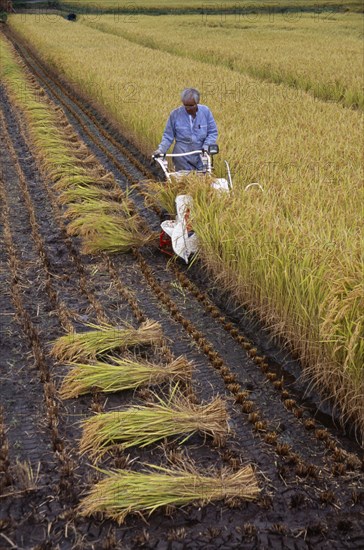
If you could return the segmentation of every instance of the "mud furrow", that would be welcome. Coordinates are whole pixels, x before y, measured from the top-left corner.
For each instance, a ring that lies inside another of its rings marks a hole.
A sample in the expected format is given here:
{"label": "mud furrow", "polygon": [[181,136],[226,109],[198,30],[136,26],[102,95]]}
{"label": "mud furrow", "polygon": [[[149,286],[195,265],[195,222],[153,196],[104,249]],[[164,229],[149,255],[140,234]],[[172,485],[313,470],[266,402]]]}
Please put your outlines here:
{"label": "mud furrow", "polygon": [[[18,142],[22,133],[22,138],[20,146],[22,153],[21,158],[26,158],[28,162],[24,166],[24,162],[20,161],[19,169],[26,172],[30,170],[29,165],[32,158],[31,172],[33,185],[29,185],[28,192],[34,207],[37,218],[37,227],[43,238],[43,250],[47,252],[47,260],[52,276],[53,285],[57,287],[57,295],[62,296],[64,301],[68,303],[68,309],[76,325],[91,321],[104,322],[109,320],[105,313],[105,309],[96,295],[92,285],[96,284],[103,289],[99,292],[101,298],[110,295],[104,290],[109,281],[104,282],[105,276],[101,272],[101,266],[97,266],[90,258],[81,258],[67,233],[61,210],[57,204],[55,194],[49,186],[45,184],[47,176],[41,174],[36,166],[25,140],[22,127],[24,123],[19,118],[19,112],[16,126],[10,106],[7,101],[7,123],[15,126]],[[114,301],[112,311],[125,309],[125,303],[117,304],[117,295],[113,295],[110,299]],[[75,287],[75,279],[78,283]],[[48,201],[44,198],[48,196]]]}
{"label": "mud furrow", "polygon": [[[34,82],[38,82],[56,106],[60,108],[65,114],[70,123],[77,129],[78,134],[107,170],[112,172],[123,189],[128,191],[128,195],[135,203],[139,212],[155,230],[159,228],[159,218],[144,203],[144,197],[142,193],[142,189],[139,184],[141,179],[146,176],[152,178],[153,172],[136,159],[137,150],[132,154],[129,150],[130,144],[126,146],[121,145],[120,140],[115,139],[107,129],[108,124],[101,124],[97,117],[93,114],[92,110],[85,107],[85,103],[78,100],[68,92],[66,86],[56,82],[34,57],[19,41],[14,46],[30,70]],[[139,192],[129,188],[129,186],[136,186]]]}
{"label": "mud furrow", "polygon": [[[73,476],[73,463],[59,435],[58,426],[58,406],[55,387],[50,379],[49,368],[39,330],[33,323],[27,308],[23,281],[27,279],[20,265],[18,245],[14,240],[14,229],[10,224],[11,213],[9,200],[9,195],[3,180],[1,180],[1,195],[4,205],[3,217],[4,229],[4,239],[9,261],[11,293],[17,318],[28,341],[28,345],[31,350],[35,366],[39,374],[39,381],[34,393],[37,415],[30,410],[26,411],[22,409],[22,402],[19,407],[22,414],[20,421],[21,441],[25,442],[26,455],[32,462],[33,468],[35,459],[41,465],[40,472],[40,481],[54,487],[52,493],[48,495],[40,508],[51,505],[53,513],[60,513],[58,498],[69,500],[73,494],[74,481]],[[16,396],[26,404],[31,404],[29,380],[29,373],[22,367],[20,377],[24,394]],[[9,505],[13,510],[10,516],[15,519],[20,511],[10,496]],[[39,526],[49,523],[45,520],[39,519]],[[37,430],[37,426],[44,427],[44,434]],[[7,185],[16,183],[8,180]],[[43,491],[39,497],[44,499]],[[19,501],[20,508],[24,502]],[[44,526],[42,532],[44,537],[45,531]],[[37,499],[36,492],[33,498]],[[29,517],[34,515],[30,512]]]}

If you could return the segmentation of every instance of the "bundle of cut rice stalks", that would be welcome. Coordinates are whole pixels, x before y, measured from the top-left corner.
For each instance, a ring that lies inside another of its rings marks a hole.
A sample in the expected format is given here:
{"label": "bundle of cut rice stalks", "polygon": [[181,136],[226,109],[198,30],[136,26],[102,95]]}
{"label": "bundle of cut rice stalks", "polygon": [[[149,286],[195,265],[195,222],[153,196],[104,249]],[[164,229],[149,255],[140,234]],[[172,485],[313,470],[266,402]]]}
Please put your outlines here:
{"label": "bundle of cut rice stalks", "polygon": [[98,172],[93,175],[86,174],[81,172],[80,174],[75,173],[66,175],[61,178],[54,184],[54,188],[58,191],[62,191],[71,188],[82,186],[82,187],[89,186],[99,186],[103,188],[112,190],[115,186],[115,181],[112,176],[112,174],[106,174],[102,177]]}
{"label": "bundle of cut rice stalks", "polygon": [[90,359],[94,359],[99,355],[105,354],[138,345],[151,345],[161,343],[163,336],[160,324],[154,321],[146,321],[137,329],[125,323],[120,326],[115,326],[104,323],[99,325],[89,324],[85,325],[95,330],[79,333],[70,333],[57,339],[53,345],[51,352],[52,355],[61,361],[84,361]]}
{"label": "bundle of cut rice stalks", "polygon": [[239,498],[251,501],[256,499],[260,491],[255,474],[252,467],[248,465],[235,472],[225,468],[220,471],[214,470],[207,476],[201,475],[193,465],[187,465],[183,468],[164,468],[146,464],[150,471],[135,472],[126,470],[120,470],[108,472],[104,471],[106,477],[92,488],[91,493],[80,503],[80,511],[83,516],[88,516],[95,513],[100,512],[122,524],[129,513],[151,513],[159,508],[174,505],[185,505],[195,502],[205,505],[213,501]]}
{"label": "bundle of cut rice stalks", "polygon": [[136,215],[131,215],[122,217],[110,216],[105,215],[104,218],[109,217],[103,221],[102,227],[98,228],[95,224],[95,218],[90,215],[90,219],[94,218],[93,226],[96,230],[91,232],[83,243],[82,252],[85,254],[96,254],[101,252],[112,253],[126,253],[133,249],[138,249],[146,245],[158,245],[158,241],[159,233],[155,233],[143,226],[140,216]]}
{"label": "bundle of cut rice stalks", "polygon": [[144,385],[159,385],[164,382],[173,381],[182,381],[186,382],[190,381],[192,373],[192,365],[185,358],[181,357],[165,366],[135,359],[123,358],[110,358],[110,363],[100,362],[90,364],[74,363],[69,366],[73,367],[64,379],[60,389],[60,396],[64,399],[73,398],[88,393],[94,389],[104,392],[116,392],[126,390],[135,389]]}
{"label": "bundle of cut rice stalks", "polygon": [[163,182],[152,180],[147,180],[144,182],[143,191],[146,196],[148,206],[157,206],[161,207],[171,215],[175,215],[175,202],[177,195],[184,194],[186,193],[187,186],[187,182],[185,177],[181,178],[174,178],[170,181],[163,181]]}
{"label": "bundle of cut rice stalks", "polygon": [[111,191],[95,185],[79,185],[76,187],[71,187],[62,192],[57,199],[60,203],[65,205],[70,203],[83,201],[86,200],[122,200],[123,196],[121,191]]}
{"label": "bundle of cut rice stalks", "polygon": [[71,174],[73,175],[68,174],[57,180],[57,181],[53,186],[54,189],[58,191],[62,191],[66,190],[70,188],[92,186],[96,186],[97,182],[94,177],[82,173],[80,174]]}
{"label": "bundle of cut rice stalks", "polygon": [[111,445],[118,444],[123,450],[133,446],[147,446],[168,437],[179,436],[182,444],[196,432],[213,437],[216,443],[223,443],[229,430],[228,417],[225,402],[219,397],[204,405],[191,403],[180,391],[176,385],[169,399],[163,399],[153,394],[157,402],[153,401],[149,402],[144,406],[137,406],[131,407],[124,411],[116,411],[99,414],[83,422],[83,433],[80,445],[81,454],[87,453],[95,463],[101,458]]}
{"label": "bundle of cut rice stalks", "polygon": [[124,215],[125,211],[125,208],[123,204],[115,201],[109,200],[101,200],[89,199],[91,200],[84,201],[80,203],[75,203],[69,206],[65,213],[64,212],[64,217],[68,219],[76,219],[82,216],[89,215],[93,215],[95,221],[95,215],[104,214],[104,213],[111,214]]}

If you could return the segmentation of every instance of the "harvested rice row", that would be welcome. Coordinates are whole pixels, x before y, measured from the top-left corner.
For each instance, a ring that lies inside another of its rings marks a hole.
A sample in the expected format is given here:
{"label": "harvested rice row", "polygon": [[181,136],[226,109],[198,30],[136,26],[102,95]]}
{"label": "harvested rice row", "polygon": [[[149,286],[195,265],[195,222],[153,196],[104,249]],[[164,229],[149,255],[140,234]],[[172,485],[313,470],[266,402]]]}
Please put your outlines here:
{"label": "harvested rice row", "polygon": [[2,113],[0,113],[0,130],[12,159],[12,162],[18,177],[20,187],[29,216],[29,220],[32,236],[39,255],[39,258],[42,264],[45,278],[45,289],[53,307],[57,312],[60,323],[65,330],[72,330],[71,315],[69,310],[64,301],[61,300],[53,285],[52,278],[50,274],[50,261],[45,248],[45,244],[37,222],[34,207],[28,188],[25,174],[20,164],[12,141],[8,132],[6,122]]}
{"label": "harvested rice row", "polygon": [[127,515],[131,513],[145,513],[150,514],[159,508],[174,505],[182,506],[195,502],[205,505],[210,502],[225,499],[239,498],[250,501],[255,500],[260,492],[256,477],[252,467],[248,465],[233,473],[226,468],[219,471],[214,470],[207,476],[201,475],[191,464],[188,468],[164,468],[151,465],[145,465],[149,469],[141,472],[122,470],[110,472],[102,472],[107,476],[92,488],[91,493],[81,502],[80,509],[82,515],[88,516],[98,512],[104,512],[107,516],[116,520],[119,524],[123,523]]}
{"label": "harvested rice row", "polygon": [[101,362],[97,362],[89,364],[79,363],[70,364],[71,369],[64,379],[60,389],[60,394],[63,399],[73,398],[88,393],[95,389],[106,393],[137,389],[142,386],[153,385],[158,385],[172,380],[188,382],[191,378],[192,372],[192,365],[184,357],[179,357],[166,366],[131,358],[109,358],[109,363]]}
{"label": "harvested rice row", "polygon": [[60,361],[83,361],[96,358],[97,356],[109,353],[116,350],[125,349],[132,346],[153,344],[157,344],[161,342],[163,337],[161,327],[156,321],[146,321],[137,329],[127,324],[117,327],[106,323],[99,325],[89,324],[85,326],[95,329],[82,333],[70,333],[57,339],[52,348],[51,354]]}
{"label": "harvested rice row", "polygon": [[[68,229],[71,235],[79,235],[83,242],[83,253],[92,254],[106,251],[110,253],[119,252],[126,252],[135,247],[141,247],[155,240],[155,236],[144,227],[140,218],[130,212],[130,203],[123,195],[111,175],[102,175],[96,166],[95,159],[83,145],[76,150],[71,142],[77,140],[73,133],[69,133],[70,127],[60,123],[49,101],[40,97],[44,92],[40,92],[34,79],[29,76],[26,69],[17,57],[11,45],[2,37],[0,41],[0,54],[3,62],[2,76],[7,90],[11,98],[27,119],[30,135],[36,150],[42,168],[52,180],[57,190],[61,192],[58,200],[65,205],[72,205],[71,213],[65,216],[74,218]],[[96,203],[100,203],[99,215],[95,216]]]}
{"label": "harvested rice row", "polygon": [[88,453],[93,462],[98,462],[112,445],[117,444],[119,448],[124,450],[132,446],[139,446],[144,447],[168,437],[179,436],[180,442],[184,443],[196,432],[206,436],[211,436],[216,444],[222,444],[229,430],[228,417],[225,402],[219,397],[204,405],[193,404],[183,395],[176,384],[169,398],[163,399],[154,394],[155,401],[150,401],[144,406],[135,406],[123,411],[115,411],[96,415],[83,423],[83,433],[80,445],[81,454]]}
{"label": "harvested rice row", "polygon": [[[61,202],[66,202],[71,201],[74,203],[73,212],[73,217],[77,216],[77,204],[83,201],[85,196],[92,201],[100,196],[97,189],[82,185],[91,183],[80,180],[76,181],[73,177],[72,184],[78,183],[80,188],[66,188],[61,195]],[[182,379],[191,378],[190,365],[184,360],[177,360],[170,365],[162,369],[157,370],[158,366],[154,366],[152,375],[155,381],[159,383],[167,377],[170,381],[171,375],[181,377]],[[89,213],[83,202],[82,210],[86,217],[86,223],[80,226],[77,220],[71,226],[70,232],[74,232],[89,237],[93,235],[95,226],[94,217],[89,215]],[[108,373],[105,374],[105,364],[101,362],[98,366],[98,374],[102,372],[103,379],[102,383],[104,391],[116,391],[118,382],[115,377],[113,372],[111,376],[112,380],[108,379]],[[46,163],[46,167],[49,171],[53,179],[57,181],[58,190],[61,190],[65,183],[62,179],[62,173],[59,168],[59,164],[63,160],[58,154],[57,159],[58,166],[52,170],[52,163]],[[83,365],[82,366],[83,377],[86,372],[89,387],[100,387],[99,376],[96,381],[86,369],[94,367],[91,365]],[[127,369],[124,369],[124,388],[126,383],[130,388],[133,383],[131,371],[131,361],[126,361]],[[115,218],[111,221],[104,216],[101,220],[106,228],[105,234],[110,234],[108,230],[113,223],[116,224]],[[113,345],[109,342],[105,349],[105,344],[101,349],[101,353],[105,353],[110,345],[113,349]],[[148,382],[151,382],[150,363],[147,370]],[[140,384],[140,376],[136,377],[135,388]],[[78,394],[83,392],[79,387],[74,391]],[[67,169],[70,169],[70,164],[66,162]],[[67,386],[67,376],[63,384]],[[120,338],[119,338],[117,347],[120,347]],[[117,227],[118,232],[120,233],[120,227]],[[52,145],[58,145],[55,141]],[[95,210],[91,208],[91,214]],[[112,367],[112,365],[106,365],[106,367]],[[82,178],[83,174],[78,174]],[[72,343],[68,342],[72,348]],[[98,348],[98,353],[100,353],[100,348]],[[71,376],[75,373],[71,371]],[[73,334],[70,338],[74,339]],[[40,143],[35,140],[36,144]],[[102,195],[105,193],[102,190]],[[121,250],[119,245],[118,250]],[[136,217],[131,220],[134,221]],[[107,206],[106,210],[110,207]],[[93,159],[87,159],[91,161]],[[63,390],[61,389],[61,395]]]}

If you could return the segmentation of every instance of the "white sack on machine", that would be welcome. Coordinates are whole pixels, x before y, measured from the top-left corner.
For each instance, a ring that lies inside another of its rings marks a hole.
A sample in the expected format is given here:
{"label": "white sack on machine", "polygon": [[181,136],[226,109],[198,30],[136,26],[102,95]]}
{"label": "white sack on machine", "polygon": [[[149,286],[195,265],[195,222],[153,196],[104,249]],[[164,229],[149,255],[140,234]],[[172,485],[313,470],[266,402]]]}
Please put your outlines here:
{"label": "white sack on machine", "polygon": [[191,254],[196,252],[198,248],[197,238],[194,232],[189,228],[190,220],[190,212],[193,200],[190,195],[178,195],[175,202],[177,215],[175,220],[167,220],[162,222],[161,226],[165,233],[170,236],[172,243],[172,247],[174,252],[188,263],[188,259]]}

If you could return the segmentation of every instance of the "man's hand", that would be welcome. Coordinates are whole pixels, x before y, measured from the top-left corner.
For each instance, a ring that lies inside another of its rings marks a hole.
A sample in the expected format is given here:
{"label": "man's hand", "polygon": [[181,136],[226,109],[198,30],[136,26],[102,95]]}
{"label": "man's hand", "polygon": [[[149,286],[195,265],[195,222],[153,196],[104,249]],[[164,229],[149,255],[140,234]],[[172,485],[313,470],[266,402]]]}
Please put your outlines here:
{"label": "man's hand", "polygon": [[161,152],[160,149],[156,149],[158,150],[155,150],[152,156],[154,157],[158,157],[163,156],[162,150]]}

